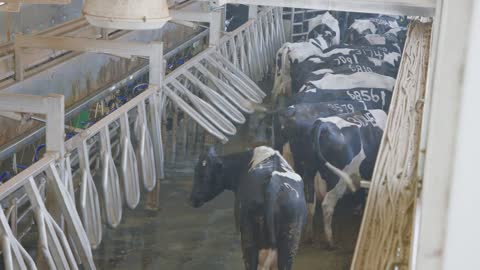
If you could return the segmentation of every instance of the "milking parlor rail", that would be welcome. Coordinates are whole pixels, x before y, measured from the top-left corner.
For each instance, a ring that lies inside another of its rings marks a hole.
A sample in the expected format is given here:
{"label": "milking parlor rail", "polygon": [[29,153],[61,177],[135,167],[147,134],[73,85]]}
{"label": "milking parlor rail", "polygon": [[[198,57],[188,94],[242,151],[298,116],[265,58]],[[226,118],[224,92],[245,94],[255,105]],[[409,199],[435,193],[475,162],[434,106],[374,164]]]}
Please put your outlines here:
{"label": "milking parlor rail", "polygon": [[[47,152],[43,158],[0,186],[0,229],[5,269],[79,269],[79,264],[85,269],[95,269],[91,249],[100,245],[102,238],[102,215],[108,226],[115,228],[120,224],[125,203],[131,210],[138,206],[143,188],[151,196],[156,196],[153,190],[158,187],[158,179],[163,177],[163,155],[161,125],[166,99],[170,100],[214,136],[224,142],[237,131],[233,123],[242,124],[245,120],[243,113],[251,113],[256,104],[261,103],[265,95],[254,82],[260,80],[270,71],[276,51],[285,41],[281,8],[264,8],[245,24],[233,32],[228,33],[215,44],[163,78],[163,48],[160,44],[116,43],[108,41],[81,41],[89,46],[88,51],[114,54],[122,56],[132,50],[150,58],[150,87],[110,114],[64,143],[64,105],[62,96],[45,97],[12,95],[0,97],[0,109],[6,111],[46,114],[46,130]],[[17,72],[23,74],[20,52],[24,48],[34,46],[45,48],[58,45],[49,37],[36,37],[26,36],[17,40],[16,49],[19,54]],[[19,240],[33,229],[38,232],[37,245],[37,260],[32,259]],[[60,49],[85,50],[79,47],[78,40],[63,38]],[[92,154],[100,163],[96,172],[92,170]],[[113,146],[112,135],[115,131],[120,137],[119,143]],[[72,156],[78,158],[78,168],[73,168]],[[135,132],[131,133],[132,125],[130,118],[135,119],[133,124]],[[131,142],[134,138],[137,144],[135,150]],[[119,165],[114,162],[115,156],[119,158]],[[220,88],[223,92],[224,96],[217,94]],[[200,93],[205,99],[199,98]]]}

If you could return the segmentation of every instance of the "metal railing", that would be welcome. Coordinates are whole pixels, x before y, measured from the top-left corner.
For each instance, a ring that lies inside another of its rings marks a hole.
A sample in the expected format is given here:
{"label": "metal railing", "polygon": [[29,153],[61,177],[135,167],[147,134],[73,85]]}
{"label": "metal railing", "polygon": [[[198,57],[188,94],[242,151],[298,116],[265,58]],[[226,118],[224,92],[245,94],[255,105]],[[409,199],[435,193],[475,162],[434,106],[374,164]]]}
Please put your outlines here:
{"label": "metal railing", "polygon": [[[0,186],[0,200],[3,202],[22,190],[26,196],[33,212],[38,236],[38,244],[41,262],[50,269],[78,269],[77,263],[82,265],[86,269],[95,269],[90,246],[79,216],[74,205],[73,199],[67,190],[60,176],[57,166],[58,155],[50,153],[6,183]],[[6,269],[38,269],[34,261],[18,241],[10,224],[17,224],[16,215],[11,215],[8,220],[2,207],[0,211],[0,228],[2,240],[2,249]],[[54,202],[46,202],[53,203],[59,209],[64,224],[58,222],[52,217],[52,213],[48,211],[35,178],[42,175],[46,175],[47,187],[53,194]],[[17,212],[16,204],[12,204],[14,208],[8,212]]]}
{"label": "metal railing", "polygon": [[244,73],[257,82],[263,79],[266,74],[273,71],[276,52],[286,41],[283,20],[283,8],[269,8],[260,12],[257,20],[251,20],[238,29],[222,38],[218,49],[222,56],[223,56],[240,69]]}
{"label": "metal railing", "polygon": [[[259,13],[257,20],[252,20],[220,40],[220,45],[208,48],[168,75],[163,81],[161,87],[152,85],[122,106],[65,143],[65,156],[51,152],[0,187],[0,200],[3,206],[14,205],[7,202],[26,195],[23,205],[32,205],[21,213],[33,212],[42,260],[34,261],[18,241],[16,229],[18,223],[17,210],[0,211],[0,231],[3,245],[2,249],[7,269],[27,269],[46,268],[78,269],[78,264],[87,269],[95,269],[91,249],[97,247],[102,242],[102,215],[109,227],[116,228],[121,222],[124,202],[131,210],[139,205],[142,187],[147,192],[156,187],[158,178],[164,176],[159,164],[163,164],[163,155],[155,155],[153,148],[159,148],[162,154],[161,144],[156,145],[152,142],[161,140],[161,121],[167,98],[213,135],[225,142],[237,131],[233,123],[240,124],[246,122],[243,113],[251,113],[266,95],[254,82],[262,79],[271,71],[276,51],[286,39],[283,30],[282,11],[278,8],[268,8]],[[72,165],[74,154],[77,158],[81,181],[77,202],[75,196],[74,169]],[[96,185],[91,168],[93,151],[98,151],[100,182]],[[115,163],[111,140],[113,132],[119,133],[120,161]],[[52,193],[52,196],[41,195],[38,182],[44,178],[45,194]],[[130,117],[135,117],[133,134],[131,130]],[[137,143],[134,149],[132,138]],[[90,142],[98,140],[99,144]]]}

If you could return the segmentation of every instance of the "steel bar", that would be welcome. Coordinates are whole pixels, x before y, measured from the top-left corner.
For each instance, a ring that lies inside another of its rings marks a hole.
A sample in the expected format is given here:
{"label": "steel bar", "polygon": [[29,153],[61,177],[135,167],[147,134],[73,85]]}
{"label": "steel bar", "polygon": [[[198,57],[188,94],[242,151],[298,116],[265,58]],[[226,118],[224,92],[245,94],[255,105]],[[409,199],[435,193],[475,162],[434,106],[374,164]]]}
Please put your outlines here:
{"label": "steel bar", "polygon": [[102,154],[102,160],[101,183],[103,194],[105,216],[107,223],[110,227],[115,228],[120,224],[122,218],[123,208],[123,198],[121,192],[119,176],[111,154],[111,148],[109,126],[108,124],[101,133],[100,131]]}
{"label": "steel bar", "polygon": [[92,248],[94,249],[100,245],[102,238],[102,228],[100,208],[98,193],[90,171],[89,150],[85,140],[78,150],[80,155],[80,166],[82,177],[80,192],[80,198],[79,202],[83,225],[88,236]]}
{"label": "steel bar", "polygon": [[164,88],[166,95],[170,98],[186,113],[199,124],[203,127],[209,132],[223,142],[225,143],[229,140],[224,134],[215,127],[206,119],[194,109],[189,105],[180,97],[174,93],[175,92],[168,87],[169,86],[165,86]]}
{"label": "steel bar", "polygon": [[33,177],[29,177],[28,181],[25,184],[25,190],[28,195],[34,211],[39,235],[39,239],[42,255],[46,260],[51,269],[78,269],[78,267],[65,237],[62,232],[62,237],[58,234],[53,225],[55,222],[48,212],[43,202],[42,196],[40,194],[37,186]]}
{"label": "steel bar", "polygon": [[221,90],[226,97],[241,110],[247,113],[253,113],[254,111],[253,104],[245,98],[234,88],[223,81],[217,77],[210,71],[202,65],[198,63],[195,67],[198,71],[208,78],[217,88]]}
{"label": "steel bar", "polygon": [[124,192],[127,204],[130,209],[135,209],[140,201],[140,196],[139,179],[137,161],[135,153],[131,142],[130,129],[127,112],[124,112],[122,117],[120,119],[122,143],[121,166],[121,176],[124,186]]}
{"label": "steel bar", "polygon": [[183,74],[192,84],[199,88],[206,97],[220,110],[233,121],[240,124],[244,124],[246,120],[243,114],[233,105],[229,102],[221,95],[214,90],[209,87],[202,82],[194,75],[189,71]]}
{"label": "steel bar", "polygon": [[155,167],[154,145],[153,145],[147,125],[147,121],[146,108],[145,102],[140,102],[137,108],[137,118],[135,122],[135,132],[137,140],[138,146],[136,152],[140,176],[143,180],[144,187],[147,191],[151,191],[154,189],[157,182]]}
{"label": "steel bar", "polygon": [[232,85],[246,97],[251,101],[258,104],[262,102],[263,97],[267,96],[258,86],[254,87],[250,86],[255,83],[250,84],[244,80],[240,79],[238,74],[243,74],[240,70],[231,71],[225,68],[214,59],[207,55],[206,62],[216,68],[230,83]]}
{"label": "steel bar", "polygon": [[15,237],[8,223],[8,220],[3,211],[3,209],[0,209],[0,228],[2,247],[5,268],[10,270],[17,269],[25,270],[28,269],[36,269],[35,265],[32,258],[25,252],[21,252],[25,250],[24,249]]}
{"label": "steel bar", "polygon": [[433,0],[349,0],[330,0],[326,1],[310,0],[296,0],[298,1],[286,0],[219,0],[219,5],[223,5],[228,3],[233,4],[255,5],[284,7],[308,9],[323,10],[344,11],[366,13],[372,13],[394,15],[405,15],[430,17],[435,15],[435,12],[437,1]]}
{"label": "steel bar", "polygon": [[193,94],[186,88],[176,80],[172,82],[174,87],[187,97],[196,109],[200,112],[213,124],[219,129],[223,132],[229,135],[233,135],[236,133],[236,129],[234,125],[219,112],[211,105]]}

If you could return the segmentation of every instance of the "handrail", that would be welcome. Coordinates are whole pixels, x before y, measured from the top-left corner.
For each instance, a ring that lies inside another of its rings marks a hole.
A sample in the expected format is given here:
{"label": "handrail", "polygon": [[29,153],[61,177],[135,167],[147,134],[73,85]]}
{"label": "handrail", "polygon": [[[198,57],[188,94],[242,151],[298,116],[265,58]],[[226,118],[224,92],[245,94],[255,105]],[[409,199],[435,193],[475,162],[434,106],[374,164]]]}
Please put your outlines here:
{"label": "handrail", "polygon": [[[118,88],[124,85],[128,82],[130,77],[137,77],[147,73],[149,68],[148,63],[144,64],[130,74],[126,74],[125,78],[103,88],[95,94],[81,101],[72,108],[68,109],[65,115],[65,119],[66,121],[70,119],[75,115],[92,104],[111,94],[111,88]],[[45,127],[41,127],[22,138],[8,145],[0,147],[0,161],[10,156],[19,149],[22,145],[26,145],[32,143],[40,138],[45,133]],[[177,54],[182,50],[208,35],[208,29],[207,29],[194,36],[190,39],[164,54],[164,59],[168,60]]]}
{"label": "handrail", "polygon": [[[69,268],[76,264],[72,252],[72,246],[79,256],[77,263],[81,264],[87,269],[95,269],[92,253],[86,235],[71,197],[59,175],[56,165],[59,155],[55,153],[47,153],[44,157],[11,179],[5,184],[0,186],[0,200],[4,200],[22,188],[25,189],[28,198],[35,212],[36,225],[40,234],[39,239],[42,255],[46,260],[50,266]],[[68,228],[68,235],[61,231],[60,226],[53,218],[47,210],[34,177],[46,172],[47,176],[48,186],[55,195],[55,203],[60,210]],[[27,253],[20,251],[20,253],[4,252],[5,261],[13,267],[19,264],[26,264],[30,265],[33,260]],[[3,237],[5,242],[11,243],[9,248],[19,249],[11,245],[18,242],[10,228],[3,226],[4,233]]]}
{"label": "handrail", "polygon": [[[254,83],[269,71],[269,67],[260,67],[259,64],[272,63],[270,57],[280,44],[282,38],[276,36],[281,30],[281,10],[268,8],[260,13],[258,22],[251,20],[228,36],[222,39],[219,47],[208,48],[168,75],[161,86],[152,85],[132,99],[91,126],[65,142],[66,156],[50,153],[0,187],[0,201],[14,195],[15,191],[25,188],[27,199],[31,202],[40,235],[40,250],[45,258],[45,262],[51,267],[76,269],[78,264],[82,264],[85,269],[94,269],[91,249],[99,245],[102,239],[102,229],[101,210],[106,212],[107,224],[114,228],[121,222],[123,203],[120,190],[122,183],[127,207],[135,208],[139,201],[141,180],[146,191],[151,190],[157,182],[155,178],[159,171],[152,170],[152,158],[150,134],[161,136],[160,127],[166,97],[170,97],[175,104],[224,142],[229,139],[225,136],[235,134],[236,128],[229,120],[242,124],[246,119],[230,101],[241,97],[244,111],[253,112],[256,105],[267,95]],[[61,231],[59,225],[44,204],[34,177],[46,173],[47,188],[55,194],[55,203],[66,223],[68,235]],[[99,154],[101,167],[101,189],[98,193],[90,169],[90,140],[100,138]],[[76,211],[73,187],[71,154],[78,152],[80,170],[82,177],[81,195],[79,202],[81,215]],[[120,168],[113,161],[110,139],[110,124],[119,122],[121,143]],[[16,243],[15,235],[8,226],[0,229],[7,230],[5,243],[13,243],[10,248],[16,252],[5,252],[8,261],[22,261],[29,265],[29,258],[19,258],[25,255]],[[130,133],[129,112],[137,111],[136,132]],[[211,103],[196,95],[198,91],[203,92]],[[159,156],[155,154],[153,158],[163,164],[163,155]],[[137,150],[133,149],[131,137],[137,142]],[[220,47],[230,51],[222,54]],[[262,71],[261,77],[256,75],[255,71]],[[104,207],[108,201],[108,209],[100,207],[101,203]],[[261,48],[257,48],[256,42],[261,43]],[[229,91],[220,91],[226,87]],[[255,79],[250,79],[244,72]],[[225,116],[219,112],[227,112]]]}

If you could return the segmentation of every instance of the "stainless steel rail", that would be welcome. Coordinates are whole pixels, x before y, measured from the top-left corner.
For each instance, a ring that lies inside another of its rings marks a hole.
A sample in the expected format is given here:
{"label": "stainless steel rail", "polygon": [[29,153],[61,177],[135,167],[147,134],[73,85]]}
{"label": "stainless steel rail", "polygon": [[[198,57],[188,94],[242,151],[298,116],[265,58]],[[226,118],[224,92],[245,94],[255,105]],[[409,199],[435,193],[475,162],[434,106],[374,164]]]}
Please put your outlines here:
{"label": "stainless steel rail", "polygon": [[[134,79],[148,73],[149,68],[148,63],[144,64],[131,73],[126,75],[123,79],[115,82],[103,88],[93,95],[86,98],[67,110],[65,117],[65,121],[68,121],[83,110],[90,107],[95,103],[103,99],[111,94],[112,89],[117,89],[122,87],[128,83],[132,79]],[[42,138],[45,133],[45,127],[41,127],[24,136],[10,144],[4,145],[0,148],[0,161],[8,158],[20,150],[27,145],[31,144]],[[208,36],[208,29],[207,29],[194,36],[185,42],[166,53],[163,57],[167,60],[171,58],[190,46],[194,43]]]}
{"label": "stainless steel rail", "polygon": [[[20,173],[0,187],[0,201],[26,193],[26,201],[31,203],[39,236],[39,250],[48,268],[77,269],[80,263],[85,269],[94,269],[91,249],[98,246],[102,239],[102,212],[106,212],[106,223],[114,228],[121,222],[124,200],[128,207],[133,209],[138,205],[141,194],[141,185],[148,192],[157,185],[158,172],[155,168],[159,158],[164,158],[155,155],[151,150],[155,147],[150,136],[161,136],[160,125],[167,97],[209,132],[224,142],[228,140],[227,136],[237,132],[232,122],[243,123],[245,119],[238,109],[248,113],[253,111],[266,95],[254,82],[263,78],[270,70],[266,65],[273,63],[274,54],[284,39],[280,9],[268,8],[260,13],[257,21],[252,20],[222,39],[219,47],[210,47],[168,75],[163,81],[161,86],[152,85],[122,106],[109,114],[65,143],[66,156],[49,153],[42,159]],[[17,237],[2,210],[0,214],[0,231],[3,237],[5,261],[9,269],[33,269],[37,267],[18,242]],[[121,152],[119,165],[113,162],[111,135],[113,123],[120,126],[119,135]],[[77,153],[81,179],[79,200],[75,202],[72,165],[73,153]],[[39,176],[46,177],[46,193],[54,193],[54,200],[47,200],[48,208],[45,204],[35,179]],[[100,192],[92,176],[91,164],[93,157],[98,160],[101,174]],[[135,131],[131,134],[130,118],[136,114]],[[67,231],[61,231],[62,223],[58,216],[63,217]],[[15,214],[10,214],[10,223],[16,224]],[[208,101],[196,95],[203,92]],[[137,74],[147,70],[146,66],[139,69]],[[135,149],[132,144],[132,136],[137,143]],[[98,155],[91,155],[94,148]],[[123,195],[119,185],[123,185]],[[55,208],[59,211],[54,216]]]}

